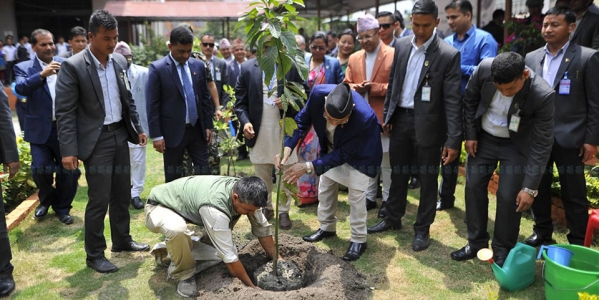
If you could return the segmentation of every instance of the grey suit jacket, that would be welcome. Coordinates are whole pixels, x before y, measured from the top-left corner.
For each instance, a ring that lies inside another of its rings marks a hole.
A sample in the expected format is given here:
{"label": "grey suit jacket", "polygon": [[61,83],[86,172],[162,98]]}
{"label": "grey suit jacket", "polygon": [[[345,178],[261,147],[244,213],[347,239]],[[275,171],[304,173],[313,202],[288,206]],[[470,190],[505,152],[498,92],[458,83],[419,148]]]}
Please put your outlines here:
{"label": "grey suit jacket", "polygon": [[[509,131],[511,141],[517,146],[519,151],[527,158],[527,164],[524,168],[525,178],[522,186],[533,189],[537,189],[550,154],[554,140],[553,129],[553,121],[555,92],[543,79],[530,70],[530,78],[526,79],[521,90],[514,96],[508,112],[508,125],[512,117],[517,111],[521,119],[519,125],[518,132]],[[491,66],[493,59],[489,58],[482,61],[472,76],[466,88],[464,99],[464,117],[466,136],[466,140],[477,140],[479,133],[482,129],[481,121],[495,95],[497,90],[491,79]]]}
{"label": "grey suit jacket", "polygon": [[8,97],[4,91],[4,89],[0,89],[0,163],[19,162],[19,155],[16,143],[16,137],[12,120],[12,116],[8,100]]}
{"label": "grey suit jacket", "polygon": [[580,22],[571,38],[571,42],[582,46],[591,48],[598,49],[599,47],[595,39],[599,34],[599,15],[587,11]]}
{"label": "grey suit jacket", "polygon": [[[462,104],[461,89],[460,52],[436,36],[426,52],[424,65],[422,67],[417,89],[414,98],[414,105],[416,136],[418,144],[425,147],[442,146],[453,149],[459,149],[463,137]],[[392,68],[389,76],[388,91],[385,99],[383,117],[385,125],[393,120],[396,108],[400,106],[403,86],[406,75],[409,57],[413,47],[411,41],[413,36],[408,36],[397,40],[394,47],[395,51]],[[425,84],[426,77],[431,90],[430,101],[421,101],[422,88]]]}
{"label": "grey suit jacket", "polygon": [[[213,62],[212,60],[214,71],[214,75],[213,79],[216,85],[219,97],[219,101],[221,105],[226,105],[230,98],[224,90],[223,86],[228,83],[228,76],[227,74],[228,70],[226,61],[217,57],[213,57]],[[217,75],[220,71],[220,77]]]}
{"label": "grey suit jacket", "polygon": [[[583,143],[594,145],[599,145],[599,88],[597,88],[597,76],[599,76],[599,53],[594,50],[571,43],[565,51],[564,56],[559,68],[552,86],[555,91],[555,102],[554,129],[555,141],[564,148],[580,148]],[[526,55],[526,65],[537,73],[541,77],[543,73],[543,65],[545,57],[545,48],[540,48]],[[570,95],[559,95],[559,83],[567,70],[570,81]]]}
{"label": "grey suit jacket", "polygon": [[[63,62],[56,83],[56,113],[58,136],[62,156],[75,156],[84,161],[89,158],[101,133],[105,116],[105,111],[102,87],[97,72],[97,68],[89,50],[84,50]],[[112,56],[122,103],[122,119],[128,134],[130,143],[139,144],[138,134],[143,133],[131,91],[126,87],[131,85],[125,83],[126,78],[126,60],[121,54],[113,53]]]}

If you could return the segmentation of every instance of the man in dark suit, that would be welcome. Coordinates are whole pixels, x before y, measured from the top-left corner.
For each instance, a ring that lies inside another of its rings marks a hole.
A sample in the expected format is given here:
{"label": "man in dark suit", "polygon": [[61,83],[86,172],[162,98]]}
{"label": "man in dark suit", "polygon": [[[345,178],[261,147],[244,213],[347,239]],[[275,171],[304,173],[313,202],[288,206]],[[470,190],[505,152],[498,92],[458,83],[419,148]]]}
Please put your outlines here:
{"label": "man in dark suit", "polygon": [[336,220],[338,186],[342,184],[348,187],[348,201],[350,205],[350,218],[351,232],[350,245],[342,260],[352,261],[359,259],[367,247],[367,224],[366,193],[371,178],[376,178],[382,161],[381,127],[378,118],[368,103],[356,91],[352,91],[347,83],[337,85],[325,84],[315,86],[305,107],[296,117],[298,127],[295,131],[293,137],[286,142],[282,164],[286,162],[301,137],[313,127],[318,136],[321,148],[320,157],[313,161],[295,163],[285,170],[284,180],[294,184],[302,175],[314,172],[319,176],[319,194],[318,219],[321,225],[316,232],[303,238],[307,242],[316,242],[336,235]]}
{"label": "man in dark suit", "polygon": [[130,215],[128,210],[130,194],[129,151],[127,141],[142,145],[146,144],[147,138],[140,124],[136,109],[130,90],[130,84],[126,74],[127,66],[126,58],[119,54],[112,54],[118,40],[118,25],[116,19],[106,11],[97,10],[90,16],[88,37],[91,42],[87,49],[72,57],[62,63],[56,86],[56,115],[59,140],[63,166],[69,170],[76,170],[80,158],[84,163],[89,199],[85,213],[85,245],[87,266],[101,273],[117,272],[118,268],[105,258],[106,243],[103,232],[105,215],[109,213],[112,243],[111,252],[134,251],[145,251],[149,249],[148,245],[133,241],[130,234]]}
{"label": "man in dark suit", "polygon": [[84,28],[79,26],[75,26],[70,30],[68,44],[69,42],[70,50],[60,55],[61,57],[68,58],[86,49],[87,45],[87,32]]}
{"label": "man in dark suit", "polygon": [[[232,50],[234,59],[230,62],[227,63],[227,68],[228,84],[233,88],[235,88],[238,78],[241,72],[241,64],[246,61],[246,53],[244,43],[241,39],[234,39]],[[244,143],[237,148],[238,152],[237,162],[248,158],[248,150],[244,140]],[[239,128],[239,122],[235,122],[235,126],[237,131],[237,136],[238,140],[243,140],[243,132]]]}
{"label": "man in dark suit", "polygon": [[200,45],[202,52],[205,56],[208,63],[207,69],[211,72],[213,80],[216,85],[217,90],[221,106],[224,106],[229,99],[228,94],[223,90],[223,85],[227,84],[228,80],[227,71],[227,64],[225,60],[219,58],[214,56],[213,52],[215,45],[215,40],[213,35],[209,33],[205,33],[200,37],[201,43]]}
{"label": "man in dark suit", "polygon": [[[243,63],[241,67],[241,73],[235,88],[236,101],[235,106],[235,111],[245,138],[246,145],[250,148],[250,159],[254,167],[255,174],[266,183],[269,195],[267,205],[264,209],[266,219],[271,219],[274,215],[273,205],[271,196],[273,187],[272,172],[274,155],[280,152],[283,135],[280,130],[279,121],[285,117],[293,118],[298,113],[290,106],[285,115],[283,115],[283,106],[279,95],[283,95],[284,89],[282,82],[277,82],[274,74],[268,86],[264,83],[264,74],[255,57]],[[292,223],[288,214],[292,197],[288,197],[287,202],[279,206],[279,226],[283,229],[291,229]],[[286,75],[287,82],[303,83],[306,95],[309,90],[305,80],[301,78],[294,64]],[[273,89],[277,89],[270,97],[268,93]],[[261,126],[268,121],[269,126]]]}
{"label": "man in dark suit", "polygon": [[[80,175],[79,168],[71,171],[65,169],[62,165],[62,158],[59,147],[56,124],[55,111],[55,91],[57,74],[64,59],[60,57],[54,56],[55,50],[55,45],[53,41],[53,36],[48,30],[38,29],[31,34],[31,43],[36,54],[32,60],[20,63],[15,66],[16,84],[15,88],[18,93],[28,97],[28,110],[25,116],[24,139],[30,143],[32,161],[31,166],[33,179],[37,186],[40,204],[35,211],[35,217],[40,218],[46,215],[50,206],[52,207],[61,222],[65,224],[72,224],[73,220],[70,215],[71,205],[77,190],[77,182]],[[56,184],[54,188],[54,173],[56,173]]]}
{"label": "man in dark suit", "polygon": [[182,177],[183,154],[186,149],[194,165],[194,174],[208,174],[208,146],[212,139],[212,130],[213,126],[212,117],[214,110],[208,91],[206,77],[206,69],[203,62],[189,57],[193,43],[193,35],[187,27],[177,27],[171,31],[169,48],[170,54],[152,63],[149,68],[148,80],[146,96],[149,130],[156,151],[163,154],[165,178],[166,183]]}
{"label": "man in dark suit", "polygon": [[[8,101],[8,97],[4,91],[0,89],[0,163],[3,164],[5,174],[8,170],[9,175],[8,179],[12,179],[19,170],[20,165],[19,160],[19,155],[16,143],[16,139],[12,119],[11,112]],[[11,263],[12,256],[5,215],[5,209],[2,199],[2,195],[0,192],[0,284],[0,297],[7,297],[15,288],[15,283],[12,275],[14,267]]]}
{"label": "man in dark suit", "polygon": [[569,9],[555,7],[546,12],[542,33],[547,43],[544,47],[527,54],[525,61],[527,65],[543,78],[555,91],[554,142],[546,171],[539,186],[539,193],[532,206],[532,213],[535,220],[534,233],[523,242],[535,247],[548,242],[552,242],[551,194],[550,190],[553,179],[553,165],[556,164],[559,174],[563,203],[570,232],[567,237],[571,244],[583,245],[588,219],[589,202],[586,196],[586,184],[584,172],[584,163],[595,156],[599,142],[599,98],[596,80],[599,68],[599,54],[594,50],[569,42],[569,36],[576,26],[576,15]]}
{"label": "man in dark suit", "polygon": [[599,48],[598,40],[595,39],[599,34],[599,15],[589,12],[589,7],[593,4],[593,0],[572,0],[570,3],[570,7],[576,15],[576,26],[574,31],[571,35],[571,42],[585,47],[597,49]]}
{"label": "man in dark suit", "polygon": [[401,220],[405,213],[407,202],[408,180],[411,173],[416,173],[421,184],[420,204],[414,228],[415,234],[412,246],[413,251],[421,251],[427,249],[430,244],[429,228],[435,219],[439,168],[441,160],[445,166],[458,157],[462,136],[462,114],[460,84],[460,52],[445,42],[435,34],[435,27],[439,24],[438,7],[433,0],[420,0],[415,3],[412,13],[412,26],[415,36],[400,38],[395,45],[395,54],[389,80],[388,90],[384,105],[385,130],[390,133],[390,163],[392,169],[390,195],[387,204],[387,216],[382,222],[368,229],[369,234],[402,227]]}
{"label": "man in dark suit", "polygon": [[488,212],[488,183],[499,161],[500,167],[500,179],[497,195],[497,204],[494,233],[492,244],[495,262],[501,267],[508,253],[516,244],[519,232],[521,213],[532,205],[553,143],[553,133],[554,91],[544,80],[525,67],[524,60],[520,55],[514,52],[501,53],[494,59],[486,59],[481,62],[469,81],[464,98],[464,116],[466,135],[466,149],[469,155],[467,159],[465,197],[468,233],[468,245],[450,254],[452,259],[459,261],[475,258],[479,249],[488,247],[489,236],[487,232]]}

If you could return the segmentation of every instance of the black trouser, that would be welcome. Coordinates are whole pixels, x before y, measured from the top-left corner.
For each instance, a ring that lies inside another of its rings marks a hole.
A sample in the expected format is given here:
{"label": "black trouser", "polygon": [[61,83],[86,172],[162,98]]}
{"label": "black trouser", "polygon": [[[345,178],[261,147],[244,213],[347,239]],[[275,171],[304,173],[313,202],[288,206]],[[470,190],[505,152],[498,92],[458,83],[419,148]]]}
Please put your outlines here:
{"label": "black trouser", "polygon": [[5,82],[7,85],[11,85],[11,84],[14,80],[14,70],[13,70],[15,63],[15,61],[7,61],[6,63]]}
{"label": "black trouser", "polygon": [[488,183],[499,161],[500,164],[500,176],[499,185],[496,196],[496,215],[492,245],[495,257],[506,257],[509,252],[516,244],[519,232],[521,213],[516,212],[517,206],[516,202],[517,196],[521,189],[524,178],[524,171],[527,161],[526,157],[520,153],[516,145],[508,138],[499,138],[482,131],[478,136],[478,144],[476,157],[468,156],[466,167],[466,183],[465,194],[468,235],[469,244],[475,249],[488,247],[489,235],[487,231],[489,201],[488,196]]}
{"label": "black trouser", "polygon": [[123,247],[133,240],[130,235],[130,216],[129,212],[130,192],[130,164],[129,149],[127,141],[127,132],[123,126],[113,131],[103,130],[90,157],[84,161],[85,173],[88,186],[88,196],[89,200],[85,212],[85,247],[88,259],[95,259],[103,257],[106,246],[104,235],[104,220],[108,210],[113,247]]}
{"label": "black trouser", "polygon": [[[392,169],[390,193],[386,204],[388,211],[386,221],[395,224],[400,222],[406,211],[408,186],[410,175],[416,173],[421,184],[420,201],[418,212],[414,228],[416,234],[424,234],[428,233],[430,226],[434,221],[436,214],[436,200],[441,152],[441,147],[423,147],[417,144],[413,111],[402,108],[398,108],[395,114],[393,122],[393,129],[390,136],[390,147],[389,151],[390,165]],[[416,164],[414,167],[414,159],[416,155]]]}
{"label": "black trouser", "polygon": [[208,146],[206,141],[201,133],[196,127],[190,125],[186,125],[184,135],[178,147],[166,148],[163,154],[165,178],[165,182],[169,182],[182,177],[182,172],[183,154],[186,149],[194,165],[194,175],[206,175],[210,174],[208,163]]}
{"label": "black trouser", "polygon": [[439,189],[439,196],[442,200],[444,206],[450,207],[454,205],[455,201],[455,191],[457,183],[457,179],[459,174],[459,170],[461,149],[461,143],[458,152],[458,157],[447,165],[441,167],[442,171],[442,180]]}
{"label": "black trouser", "polygon": [[542,178],[539,188],[539,193],[532,205],[531,211],[535,221],[534,232],[543,237],[550,238],[553,232],[553,226],[551,214],[551,186],[553,179],[553,164],[557,165],[561,189],[561,195],[568,225],[570,231],[567,237],[570,244],[574,244],[583,245],[585,237],[586,228],[588,221],[588,212],[589,204],[586,194],[586,183],[584,175],[584,163],[579,155],[579,149],[570,149],[561,147],[556,141],[553,145],[551,154],[546,171]]}
{"label": "black trouser", "polygon": [[[62,162],[57,135],[56,123],[53,123],[50,135],[45,144],[37,144],[31,143],[30,146],[32,158],[31,170],[33,179],[39,189],[38,194],[41,205],[52,206],[53,210],[59,215],[69,214],[72,202],[76,194],[80,174],[80,170],[76,169],[72,171],[66,169],[62,166]],[[54,187],[54,174],[56,174],[56,184]]]}
{"label": "black trouser", "polygon": [[5,214],[5,210],[2,198],[2,193],[0,193],[0,279],[5,278],[12,278],[12,274],[14,267],[10,262],[12,258],[11,249],[8,234],[6,221]]}

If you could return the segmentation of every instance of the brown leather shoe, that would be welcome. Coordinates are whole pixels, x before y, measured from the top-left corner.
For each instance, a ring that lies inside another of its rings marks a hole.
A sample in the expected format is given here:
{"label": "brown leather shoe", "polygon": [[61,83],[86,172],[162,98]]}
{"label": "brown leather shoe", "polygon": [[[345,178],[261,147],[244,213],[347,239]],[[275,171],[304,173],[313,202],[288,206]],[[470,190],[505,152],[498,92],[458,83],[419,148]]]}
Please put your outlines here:
{"label": "brown leather shoe", "polygon": [[279,228],[283,230],[288,230],[292,228],[292,223],[289,217],[289,214],[287,213],[283,213],[279,214]]}

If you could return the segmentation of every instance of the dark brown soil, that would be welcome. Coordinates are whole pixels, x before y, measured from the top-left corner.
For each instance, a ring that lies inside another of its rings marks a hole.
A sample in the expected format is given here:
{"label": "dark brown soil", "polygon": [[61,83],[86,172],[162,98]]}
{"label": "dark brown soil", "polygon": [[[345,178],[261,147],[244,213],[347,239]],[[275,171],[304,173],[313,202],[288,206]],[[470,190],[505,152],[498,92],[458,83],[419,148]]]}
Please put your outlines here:
{"label": "dark brown soil", "polygon": [[277,273],[273,273],[274,267],[274,263],[271,261],[257,269],[254,274],[254,280],[257,286],[264,290],[275,291],[288,291],[302,288],[306,285],[301,271],[294,261],[290,260],[279,260],[277,264]]}
{"label": "dark brown soil", "polygon": [[[304,278],[305,287],[297,290],[278,292],[254,289],[246,286],[239,280],[231,276],[224,264],[219,264],[200,273],[197,277],[197,281],[201,299],[283,299],[287,300],[298,299],[353,299],[360,300],[368,298],[370,290],[363,275],[359,274],[353,266],[330,253],[316,247],[312,244],[305,242],[300,238],[282,234],[279,238],[279,244],[280,253],[284,260],[293,261],[300,269]],[[239,251],[239,256],[248,274],[252,275],[256,270],[270,261],[263,249],[257,240],[253,240]]]}

